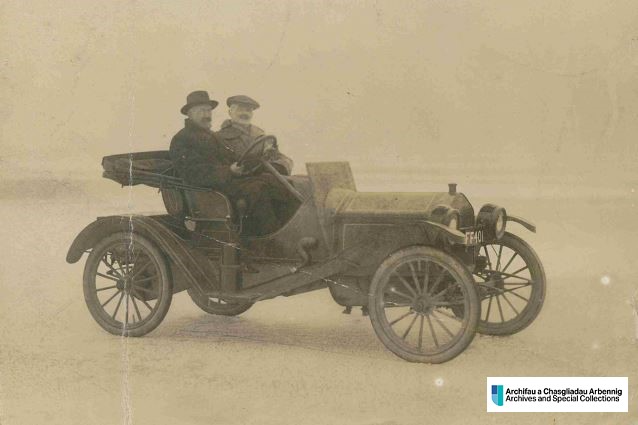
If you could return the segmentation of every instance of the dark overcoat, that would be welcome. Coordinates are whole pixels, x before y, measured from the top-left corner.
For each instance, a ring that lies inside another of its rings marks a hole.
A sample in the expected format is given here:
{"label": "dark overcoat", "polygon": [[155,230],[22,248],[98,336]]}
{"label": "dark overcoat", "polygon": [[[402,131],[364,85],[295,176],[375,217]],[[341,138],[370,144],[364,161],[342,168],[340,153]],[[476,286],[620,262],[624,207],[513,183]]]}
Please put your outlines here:
{"label": "dark overcoat", "polygon": [[228,191],[232,178],[230,166],[235,160],[235,154],[218,141],[212,131],[203,128],[198,126],[186,118],[184,127],[172,139],[169,152],[175,168],[178,174],[187,184],[211,188],[222,191]]}
{"label": "dark overcoat", "polygon": [[[265,134],[262,129],[254,125],[243,126],[235,123],[230,119],[223,122],[219,131],[214,135],[223,143],[225,147],[234,152],[238,157],[247,150],[257,137]],[[269,161],[281,174],[290,175],[292,171],[293,165],[292,159],[277,150],[270,156]]]}
{"label": "dark overcoat", "polygon": [[271,233],[281,226],[289,217],[298,204],[281,184],[270,174],[239,177],[231,174],[230,167],[238,158],[236,153],[220,142],[211,131],[198,126],[186,118],[185,127],[172,138],[169,153],[177,173],[187,184],[215,189],[227,195],[233,203],[242,198],[247,204],[245,234],[256,235]]}

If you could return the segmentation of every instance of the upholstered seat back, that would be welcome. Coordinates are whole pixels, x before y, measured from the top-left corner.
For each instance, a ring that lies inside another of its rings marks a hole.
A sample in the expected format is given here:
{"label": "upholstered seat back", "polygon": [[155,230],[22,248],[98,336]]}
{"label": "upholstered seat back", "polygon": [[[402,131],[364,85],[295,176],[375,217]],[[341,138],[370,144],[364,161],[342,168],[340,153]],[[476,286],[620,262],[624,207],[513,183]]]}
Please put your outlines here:
{"label": "upholstered seat back", "polygon": [[188,215],[183,196],[181,189],[167,188],[162,188],[160,190],[165,207],[168,214],[174,217],[181,219]]}
{"label": "upholstered seat back", "polygon": [[161,190],[163,200],[168,214],[180,219],[188,218],[200,221],[207,221],[205,220],[225,222],[228,217],[232,217],[232,207],[227,197],[221,193],[214,191],[197,191],[185,189],[163,188]]}

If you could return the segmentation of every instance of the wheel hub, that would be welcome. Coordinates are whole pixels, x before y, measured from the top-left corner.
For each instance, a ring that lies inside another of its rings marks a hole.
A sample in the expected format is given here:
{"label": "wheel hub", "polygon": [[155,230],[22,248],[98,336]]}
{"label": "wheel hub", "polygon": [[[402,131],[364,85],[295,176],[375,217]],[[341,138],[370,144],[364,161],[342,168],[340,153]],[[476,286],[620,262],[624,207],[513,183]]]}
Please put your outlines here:
{"label": "wheel hub", "polygon": [[117,290],[123,290],[127,293],[130,293],[132,289],[133,285],[133,280],[130,276],[126,276],[122,278],[116,283]]}
{"label": "wheel hub", "polygon": [[504,289],[504,279],[502,275],[500,273],[496,272],[490,272],[485,278],[486,281],[481,283],[482,286],[499,289]]}
{"label": "wheel hub", "polygon": [[434,305],[431,299],[425,295],[424,295],[417,298],[414,302],[412,306],[412,310],[420,314],[430,314],[434,308]]}

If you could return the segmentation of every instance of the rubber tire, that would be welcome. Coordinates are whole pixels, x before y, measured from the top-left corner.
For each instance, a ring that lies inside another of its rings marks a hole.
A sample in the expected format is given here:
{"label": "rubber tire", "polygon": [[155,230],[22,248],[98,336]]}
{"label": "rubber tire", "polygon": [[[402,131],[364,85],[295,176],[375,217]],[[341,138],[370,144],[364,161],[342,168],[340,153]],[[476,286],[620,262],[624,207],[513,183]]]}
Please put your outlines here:
{"label": "rubber tire", "polygon": [[207,313],[215,315],[232,316],[236,316],[243,313],[249,309],[253,304],[249,302],[240,304],[228,304],[222,305],[218,303],[209,303],[205,300],[192,288],[188,288],[187,293],[196,305],[202,310]]}
{"label": "rubber tire", "polygon": [[[111,235],[98,242],[89,255],[85,265],[83,279],[83,288],[85,300],[90,313],[98,324],[105,330],[114,335],[130,337],[139,337],[147,334],[156,328],[162,321],[168,312],[172,299],[173,288],[172,281],[167,262],[162,253],[150,240],[136,233],[120,232]],[[161,278],[162,291],[164,295],[151,318],[141,326],[125,330],[121,327],[115,326],[104,319],[100,313],[103,309],[99,303],[94,303],[97,299],[93,290],[97,268],[106,249],[116,242],[120,242],[132,237],[135,242],[143,246],[155,261]]]}
{"label": "rubber tire", "polygon": [[505,336],[517,333],[529,326],[536,319],[542,308],[546,293],[546,281],[545,272],[539,257],[529,244],[519,237],[513,234],[506,232],[499,242],[517,252],[522,257],[529,268],[532,280],[536,281],[535,275],[540,282],[537,291],[533,293],[535,299],[531,299],[521,317],[515,321],[502,326],[489,325],[484,320],[479,320],[478,332],[482,334],[496,336]]}
{"label": "rubber tire", "polygon": [[[471,343],[476,333],[480,312],[480,303],[472,275],[468,269],[458,260],[443,251],[428,246],[415,246],[399,250],[385,259],[377,269],[371,283],[368,303],[369,313],[373,328],[381,342],[392,352],[399,357],[410,362],[429,363],[435,364],[447,362],[462,353]],[[457,343],[444,352],[432,355],[422,354],[409,351],[398,345],[388,336],[384,323],[383,310],[377,303],[377,291],[382,290],[381,285],[397,264],[406,260],[406,257],[431,259],[446,265],[448,270],[456,274],[455,278],[460,280],[465,287],[470,300],[470,310],[469,319],[465,332]]]}

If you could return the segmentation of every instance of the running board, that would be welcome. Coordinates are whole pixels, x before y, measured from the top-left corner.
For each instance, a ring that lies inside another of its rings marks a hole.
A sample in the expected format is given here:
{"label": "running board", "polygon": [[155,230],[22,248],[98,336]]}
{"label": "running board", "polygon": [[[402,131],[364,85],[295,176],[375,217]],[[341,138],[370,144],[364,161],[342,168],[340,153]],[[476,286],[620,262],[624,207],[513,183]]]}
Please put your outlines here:
{"label": "running board", "polygon": [[208,293],[209,296],[223,298],[227,300],[232,300],[256,302],[277,297],[286,293],[317,281],[323,280],[338,273],[357,265],[341,256],[323,263],[314,265],[291,271],[290,273],[262,284],[231,294]]}

